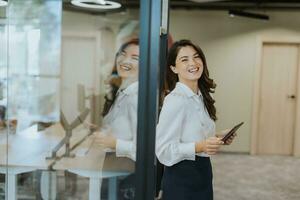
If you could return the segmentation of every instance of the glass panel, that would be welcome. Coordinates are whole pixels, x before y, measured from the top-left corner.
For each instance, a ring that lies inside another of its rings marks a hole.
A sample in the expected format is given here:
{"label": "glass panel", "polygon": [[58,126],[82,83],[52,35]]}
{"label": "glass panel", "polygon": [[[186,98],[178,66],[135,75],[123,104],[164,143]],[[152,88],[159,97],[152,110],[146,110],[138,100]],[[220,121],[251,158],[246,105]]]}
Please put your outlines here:
{"label": "glass panel", "polygon": [[[139,46],[137,40],[139,27],[137,20],[123,20],[129,17],[129,13],[117,13],[94,17],[89,14],[81,14],[65,11],[63,16],[62,53],[61,108],[66,124],[72,123],[81,114],[83,123],[74,129],[71,139],[71,157],[63,157],[52,167],[57,170],[65,170],[59,179],[64,180],[65,186],[63,190],[59,185],[58,198],[83,199],[133,199],[135,194],[134,183],[136,136],[137,111]],[[58,185],[62,184],[59,180]]]}
{"label": "glass panel", "polygon": [[6,7],[0,7],[0,199],[4,199],[5,197],[5,176],[7,173],[7,159],[6,161],[7,147],[8,126],[7,117],[7,79],[7,59],[8,37],[8,30],[6,24]]}
{"label": "glass panel", "polygon": [[[3,151],[2,166],[8,158],[6,199],[133,199],[135,194],[134,181],[136,146],[139,46],[138,41],[139,27],[137,11],[129,12],[116,11],[98,16],[92,15],[88,12],[82,13],[76,12],[62,11],[62,1],[25,0],[10,0],[8,7],[8,15],[9,23],[7,29],[9,33],[9,63],[7,80],[8,94],[7,118],[9,126],[8,137],[0,141],[8,146],[8,154]],[[71,6],[69,2],[63,4]],[[63,31],[61,35],[61,26]]]}
{"label": "glass panel", "polygon": [[29,127],[32,123],[39,122],[47,123],[59,121],[59,93],[60,55],[60,37],[61,3],[57,1],[47,1],[29,0],[25,1],[19,0],[11,0],[8,8],[10,45],[9,52],[9,98],[9,113],[10,119],[17,120],[16,127],[17,133]]}
{"label": "glass panel", "polygon": [[9,128],[7,141],[8,151],[6,156],[1,155],[1,159],[7,159],[6,193],[5,199],[53,199],[55,186],[51,185],[56,179],[56,172],[49,171],[52,160],[45,159],[50,155],[52,150],[60,140],[58,133],[46,131],[46,127],[59,123],[60,118],[59,89],[60,78],[61,12],[62,7],[60,1],[22,0],[10,0],[7,9],[8,24],[6,28],[9,34],[8,42],[9,46],[8,51],[8,68],[7,85],[8,89],[7,98],[8,102],[7,109],[7,116]]}

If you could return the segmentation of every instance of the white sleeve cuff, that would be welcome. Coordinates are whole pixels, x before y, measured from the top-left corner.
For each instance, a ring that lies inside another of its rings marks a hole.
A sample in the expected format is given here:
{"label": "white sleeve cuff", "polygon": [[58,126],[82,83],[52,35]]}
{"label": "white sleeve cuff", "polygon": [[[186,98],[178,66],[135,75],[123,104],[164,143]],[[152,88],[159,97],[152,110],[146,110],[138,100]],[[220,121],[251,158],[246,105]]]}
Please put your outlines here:
{"label": "white sleeve cuff", "polygon": [[183,157],[187,158],[188,159],[195,160],[195,143],[193,142],[189,143],[180,143],[178,148],[179,152],[182,156]]}
{"label": "white sleeve cuff", "polygon": [[135,149],[133,147],[133,143],[132,141],[128,141],[119,139],[117,139],[116,146],[116,156],[119,157],[127,157],[135,161],[135,151],[134,153]]}

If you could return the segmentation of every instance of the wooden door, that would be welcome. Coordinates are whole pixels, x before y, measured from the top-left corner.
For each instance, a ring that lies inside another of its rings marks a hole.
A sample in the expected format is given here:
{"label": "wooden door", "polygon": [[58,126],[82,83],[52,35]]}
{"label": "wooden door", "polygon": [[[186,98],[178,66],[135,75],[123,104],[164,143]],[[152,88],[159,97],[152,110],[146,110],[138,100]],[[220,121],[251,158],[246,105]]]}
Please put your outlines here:
{"label": "wooden door", "polygon": [[296,117],[297,79],[299,60],[299,45],[295,44],[264,43],[262,51],[262,59],[261,76],[258,123],[257,153],[260,154],[288,155],[293,155],[293,145],[294,141]]}

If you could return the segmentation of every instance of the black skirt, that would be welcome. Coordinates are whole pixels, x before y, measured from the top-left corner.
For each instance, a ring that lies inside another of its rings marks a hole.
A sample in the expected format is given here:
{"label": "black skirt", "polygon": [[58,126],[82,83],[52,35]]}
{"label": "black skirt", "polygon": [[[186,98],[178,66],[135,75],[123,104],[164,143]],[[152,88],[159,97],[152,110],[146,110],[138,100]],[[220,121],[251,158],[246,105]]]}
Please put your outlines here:
{"label": "black skirt", "polygon": [[163,200],[213,200],[213,194],[212,177],[213,179],[211,163],[209,157],[200,157],[196,156],[196,160],[194,161],[185,160],[178,163],[170,167],[166,167],[164,172],[163,179]]}

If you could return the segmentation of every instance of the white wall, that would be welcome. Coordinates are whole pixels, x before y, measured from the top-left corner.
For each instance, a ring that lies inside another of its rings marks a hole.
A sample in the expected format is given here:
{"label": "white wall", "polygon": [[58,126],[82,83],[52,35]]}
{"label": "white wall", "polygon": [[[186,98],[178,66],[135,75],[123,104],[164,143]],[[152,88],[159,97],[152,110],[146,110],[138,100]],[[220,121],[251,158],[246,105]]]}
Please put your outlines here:
{"label": "white wall", "polygon": [[107,70],[109,71],[109,68],[112,67],[113,62],[116,51],[119,46],[121,41],[117,41],[123,36],[118,35],[120,30],[120,26],[126,22],[131,21],[137,19],[137,14],[136,10],[129,11],[122,13],[118,13],[103,15],[93,15],[73,12],[67,11],[63,11],[62,20],[62,33],[73,33],[81,35],[96,34],[100,34],[101,40],[100,38],[101,44],[100,43],[101,53],[101,64],[107,64],[111,66],[100,66],[104,69],[104,73],[108,73]]}
{"label": "white wall", "polygon": [[240,121],[244,121],[245,125],[241,129],[236,140],[231,146],[224,148],[224,151],[246,152],[250,152],[251,132],[251,124],[253,85],[255,79],[254,74],[254,70],[256,63],[257,40],[262,37],[271,37],[275,39],[284,38],[300,38],[300,12],[266,12],[270,17],[270,21],[266,22],[265,21],[236,17],[231,19],[225,11],[220,11],[216,12],[210,11],[190,11],[176,10],[171,12],[170,19],[170,31],[175,40],[182,39],[190,39],[201,46],[206,55],[211,76],[217,84],[215,96],[218,116],[217,127],[218,130],[229,128]]}

